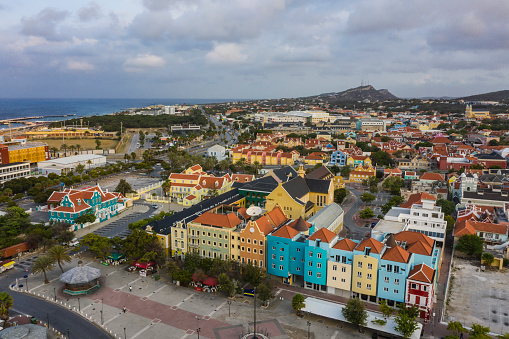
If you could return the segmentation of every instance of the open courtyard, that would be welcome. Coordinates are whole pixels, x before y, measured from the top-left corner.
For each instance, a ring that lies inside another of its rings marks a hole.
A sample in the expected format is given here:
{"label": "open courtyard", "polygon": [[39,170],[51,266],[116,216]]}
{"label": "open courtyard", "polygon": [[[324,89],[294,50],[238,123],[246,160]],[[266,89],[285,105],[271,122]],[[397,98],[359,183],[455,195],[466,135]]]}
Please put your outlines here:
{"label": "open courtyard", "polygon": [[509,332],[509,285],[507,285],[507,281],[509,274],[507,269],[500,270],[493,268],[484,272],[479,270],[479,265],[467,260],[454,258],[454,267],[452,270],[450,289],[449,304],[446,308],[444,321],[448,322],[452,320],[461,322],[463,326],[470,327],[474,323],[480,324],[484,326],[489,326],[492,333],[504,333]]}
{"label": "open courtyard", "polygon": [[[81,259],[88,266],[101,269],[100,289],[91,295],[71,296],[63,293],[63,286],[59,281],[60,271],[58,267],[47,274],[51,284],[45,285],[42,276],[29,275],[28,281],[20,279],[17,283],[23,285],[20,289],[26,291],[28,282],[28,290],[44,298],[53,300],[54,298],[65,307],[80,311],[85,317],[106,328],[118,337],[123,337],[125,332],[126,338],[146,338],[159,337],[184,339],[198,337],[197,329],[200,328],[200,337],[222,339],[239,338],[253,326],[253,297],[238,297],[229,304],[227,298],[219,293],[198,292],[191,288],[181,287],[169,282],[168,276],[163,273],[160,280],[156,281],[153,276],[143,277],[136,272],[125,271],[126,265],[114,266],[105,266],[84,252]],[[297,317],[291,306],[291,299],[277,288],[273,291],[277,296],[266,310],[257,305],[257,330],[275,339],[308,337],[308,321],[310,321],[310,338],[360,338],[357,329],[348,325],[344,328],[334,321],[313,316]],[[21,278],[27,266],[22,263],[16,265],[16,274]],[[64,271],[76,266],[79,259],[76,255],[70,264],[64,265]]]}

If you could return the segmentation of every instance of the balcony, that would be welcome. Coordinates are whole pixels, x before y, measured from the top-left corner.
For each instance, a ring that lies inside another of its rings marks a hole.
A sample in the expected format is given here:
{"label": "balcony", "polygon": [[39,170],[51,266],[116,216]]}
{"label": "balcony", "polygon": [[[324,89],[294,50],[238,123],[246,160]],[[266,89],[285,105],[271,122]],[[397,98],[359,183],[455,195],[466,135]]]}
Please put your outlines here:
{"label": "balcony", "polygon": [[199,243],[195,243],[191,242],[188,244],[190,246],[188,247],[197,248],[199,247]]}

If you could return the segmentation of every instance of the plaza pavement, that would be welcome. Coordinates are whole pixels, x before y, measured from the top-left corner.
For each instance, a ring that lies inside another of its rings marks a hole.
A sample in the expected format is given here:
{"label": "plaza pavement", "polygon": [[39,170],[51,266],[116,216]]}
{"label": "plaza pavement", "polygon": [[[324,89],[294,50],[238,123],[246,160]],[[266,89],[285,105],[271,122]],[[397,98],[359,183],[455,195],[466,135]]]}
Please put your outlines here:
{"label": "plaza pavement", "polygon": [[[149,338],[158,337],[182,339],[198,337],[196,330],[200,327],[200,338],[211,338],[220,339],[239,338],[253,326],[253,299],[248,297],[237,297],[230,305],[230,317],[228,299],[221,294],[205,293],[170,284],[165,273],[158,282],[151,277],[142,277],[135,272],[131,273],[125,270],[126,265],[116,266],[104,266],[85,253],[82,259],[85,265],[101,269],[102,275],[100,279],[101,287],[97,292],[87,296],[68,296],[62,292],[63,287],[59,280],[61,272],[58,267],[48,273],[49,284],[45,285],[43,276],[28,275],[28,289],[31,294],[53,301],[55,297],[54,290],[56,290],[56,301],[64,306],[71,309],[97,324],[102,326],[116,338],[124,338],[124,330],[126,338]],[[343,328],[333,320],[311,316],[297,317],[291,306],[291,297],[286,297],[284,291],[279,292],[275,290],[276,297],[266,309],[257,305],[257,330],[269,334],[272,339],[307,338],[307,321],[311,323],[310,330],[311,338],[360,338],[356,328],[347,325]],[[74,256],[71,263],[64,264],[64,272],[76,266],[80,256]],[[26,280],[22,279],[17,282],[23,285],[19,290],[26,291]],[[20,278],[25,274],[24,270],[16,268]],[[364,337],[369,337],[371,333],[365,333]],[[127,311],[123,312],[125,306]]]}

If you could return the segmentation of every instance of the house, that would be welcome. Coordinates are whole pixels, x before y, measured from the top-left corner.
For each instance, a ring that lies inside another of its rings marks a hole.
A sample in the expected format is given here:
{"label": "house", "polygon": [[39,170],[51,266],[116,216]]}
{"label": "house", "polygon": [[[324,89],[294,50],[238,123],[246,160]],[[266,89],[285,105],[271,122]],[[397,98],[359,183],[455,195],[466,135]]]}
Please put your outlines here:
{"label": "house", "polygon": [[384,177],[391,176],[395,176],[402,177],[402,171],[398,168],[390,169],[392,168],[384,168]]}
{"label": "house", "polygon": [[332,203],[333,199],[334,186],[331,180],[324,180],[304,178],[300,175],[285,182],[279,182],[277,187],[267,196],[265,206],[266,210],[271,210],[277,205],[281,206],[286,214],[293,219],[297,219],[302,216],[306,219],[316,213],[324,207]]}
{"label": "house", "polygon": [[313,289],[319,291],[327,291],[327,262],[331,248],[337,241],[337,235],[326,228],[321,228],[316,231],[307,239],[305,249],[304,248],[305,259],[304,276],[305,288]]}
{"label": "house", "polygon": [[408,308],[414,305],[420,309],[419,317],[426,320],[429,320],[431,313],[433,302],[433,297],[435,293],[435,270],[426,264],[422,263],[415,266],[413,268],[409,273],[406,283],[406,292],[405,303]]}
{"label": "house", "polygon": [[226,153],[226,148],[222,146],[218,145],[214,145],[207,149],[207,157],[214,157],[219,161],[221,161],[227,158],[228,156]]}
{"label": "house", "polygon": [[345,165],[346,165],[347,158],[347,154],[343,151],[344,150],[338,149],[331,154],[331,158],[329,164],[332,166],[337,166],[341,167]]}
{"label": "house", "polygon": [[335,203],[331,203],[319,211],[308,220],[309,223],[312,224],[314,231],[319,230],[321,228],[325,228],[334,233],[339,234],[343,228],[344,211],[341,206]]}
{"label": "house", "polygon": [[419,175],[414,171],[405,171],[404,174],[404,180],[417,180],[419,179]]}
{"label": "house", "polygon": [[365,166],[372,166],[372,162],[370,158],[368,156],[360,155],[350,155],[347,159],[347,165],[352,166],[350,167]]}
{"label": "house", "polygon": [[318,164],[323,164],[323,159],[321,156],[315,155],[309,154],[311,155],[306,156],[304,159],[306,165],[315,166]]}
{"label": "house", "polygon": [[377,296],[378,268],[381,253],[384,246],[381,242],[373,238],[366,238],[359,243],[353,251],[352,274],[352,295],[364,301],[377,302]]}
{"label": "house", "polygon": [[65,222],[74,225],[74,230],[78,230],[78,228],[83,228],[84,224],[75,224],[77,218],[86,214],[93,214],[100,223],[118,214],[118,212],[132,205],[132,200],[124,197],[121,193],[104,191],[98,185],[93,187],[88,187],[81,189],[71,189],[67,188],[62,191],[56,191],[51,194],[47,201],[49,212],[49,220],[56,222]]}
{"label": "house", "polygon": [[329,259],[327,263],[327,293],[333,294],[350,299],[352,288],[352,274],[353,252],[358,243],[357,241],[346,238],[343,238],[336,243],[330,250],[329,255]]}
{"label": "house", "polygon": [[364,180],[368,180],[372,177],[376,177],[376,171],[374,167],[370,166],[366,166],[358,165],[354,170],[349,173],[349,178],[350,182],[361,182]]}
{"label": "house", "polygon": [[469,220],[463,220],[456,223],[454,235],[455,244],[461,236],[466,235],[470,235],[475,234],[487,243],[490,244],[498,244],[503,243],[508,241],[508,224],[497,224],[489,222],[484,222]]}

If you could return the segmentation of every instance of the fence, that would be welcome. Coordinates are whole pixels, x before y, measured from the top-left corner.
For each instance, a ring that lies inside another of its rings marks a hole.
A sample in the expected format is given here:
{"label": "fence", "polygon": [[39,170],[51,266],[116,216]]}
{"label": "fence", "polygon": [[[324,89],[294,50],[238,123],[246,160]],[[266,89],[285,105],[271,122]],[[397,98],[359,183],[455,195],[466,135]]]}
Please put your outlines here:
{"label": "fence", "polygon": [[[148,201],[154,201],[152,197],[148,194],[144,194],[162,186],[164,182],[165,181],[160,181],[158,182],[150,185],[136,190],[135,193],[128,193],[126,197],[133,200],[133,201],[141,199],[144,199]],[[156,201],[159,202],[163,202],[168,203],[171,202],[166,200],[170,198],[158,197],[161,201]]]}

